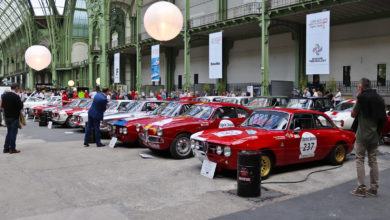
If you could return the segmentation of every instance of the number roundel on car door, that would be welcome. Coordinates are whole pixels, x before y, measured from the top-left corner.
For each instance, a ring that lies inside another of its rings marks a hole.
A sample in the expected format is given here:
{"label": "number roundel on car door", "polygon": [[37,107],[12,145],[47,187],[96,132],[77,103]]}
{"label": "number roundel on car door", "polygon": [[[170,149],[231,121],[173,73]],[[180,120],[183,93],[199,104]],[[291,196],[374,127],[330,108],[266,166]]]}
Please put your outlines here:
{"label": "number roundel on car door", "polygon": [[300,146],[300,154],[299,159],[301,159],[313,157],[315,156],[315,152],[317,147],[317,139],[315,135],[309,132],[304,132],[301,137]]}

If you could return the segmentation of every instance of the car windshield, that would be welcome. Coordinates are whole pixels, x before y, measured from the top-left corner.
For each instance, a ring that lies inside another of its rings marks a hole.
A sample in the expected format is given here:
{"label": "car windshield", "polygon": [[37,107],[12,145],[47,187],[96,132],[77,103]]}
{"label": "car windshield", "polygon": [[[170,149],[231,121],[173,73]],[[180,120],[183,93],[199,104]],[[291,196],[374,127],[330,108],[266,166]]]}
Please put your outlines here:
{"label": "car windshield", "polygon": [[183,116],[187,116],[202,119],[209,119],[214,110],[215,109],[209,106],[199,105],[193,105],[188,111],[183,114]]}
{"label": "car windshield", "polygon": [[91,102],[91,100],[81,100],[78,106],[80,108],[88,108],[88,106]]}
{"label": "car windshield", "polygon": [[221,102],[230,103],[237,104],[237,99],[233,98],[225,98],[221,100],[223,101]]}
{"label": "car windshield", "polygon": [[287,108],[292,108],[305,109],[309,109],[312,102],[312,100],[306,99],[290,99],[287,105]]}
{"label": "car windshield", "polygon": [[111,101],[107,103],[108,107],[107,110],[112,110],[116,108],[118,104],[118,101]]}
{"label": "car windshield", "polygon": [[335,111],[340,111],[349,110],[353,108],[354,104],[355,103],[349,102],[345,102],[347,103],[341,103],[336,106],[334,110]]}
{"label": "car windshield", "polygon": [[247,127],[253,127],[265,129],[270,130],[285,130],[287,127],[289,119],[289,114],[285,112],[273,111],[258,111],[254,113],[240,126]]}
{"label": "car windshield", "polygon": [[197,101],[202,102],[210,102],[210,99],[206,98],[205,98],[200,97],[196,99]]}
{"label": "car windshield", "polygon": [[74,100],[70,103],[64,106],[69,108],[76,107],[77,106],[78,100],[76,99]]}
{"label": "car windshield", "polygon": [[58,100],[62,100],[61,99],[57,97],[54,97],[50,98],[50,99],[47,104],[48,105],[54,105],[59,102],[58,101]]}
{"label": "car windshield", "polygon": [[131,102],[127,104],[124,108],[119,111],[123,112],[128,112],[130,111],[137,106],[141,104],[140,102],[134,101],[135,102]]}
{"label": "car windshield", "polygon": [[269,104],[268,100],[270,99],[266,98],[256,98],[254,99],[250,102],[249,106],[254,106],[267,107],[269,106],[268,102]]}
{"label": "car windshield", "polygon": [[[155,115],[159,115],[168,116],[168,114],[172,111],[172,106],[176,106],[176,107],[173,107],[176,108],[178,106],[174,104],[178,104],[176,103],[163,103],[150,114]],[[176,109],[173,109],[174,110]]]}

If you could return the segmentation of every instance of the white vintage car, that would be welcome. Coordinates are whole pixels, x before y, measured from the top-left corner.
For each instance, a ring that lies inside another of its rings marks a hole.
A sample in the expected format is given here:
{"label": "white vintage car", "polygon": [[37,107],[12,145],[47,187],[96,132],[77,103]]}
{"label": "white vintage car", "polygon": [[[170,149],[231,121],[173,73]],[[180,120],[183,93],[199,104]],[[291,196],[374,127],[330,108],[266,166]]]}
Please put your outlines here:
{"label": "white vintage car", "polygon": [[[112,114],[117,113],[122,110],[126,109],[126,106],[130,103],[136,102],[133,100],[113,100],[108,102],[108,106],[109,106],[105,113],[106,114]],[[87,121],[88,123],[88,110],[81,110],[83,111],[78,111],[74,113],[73,114],[74,123],[78,126],[82,128],[85,128],[86,124]]]}
{"label": "white vintage car", "polygon": [[25,112],[32,116],[33,115],[32,108],[39,106],[41,106],[45,105],[49,102],[51,98],[47,99],[37,98],[39,97],[34,97],[30,96],[24,101],[23,106]]}
{"label": "white vintage car", "polygon": [[338,127],[344,130],[350,130],[352,126],[354,120],[355,119],[351,117],[351,112],[355,103],[356,103],[356,100],[352,99],[351,100],[347,100],[340,103],[333,109],[329,111],[325,112],[332,120]]}
{"label": "white vintage car", "polygon": [[223,96],[204,96],[202,97],[198,97],[197,96],[196,101],[203,102],[221,102],[223,98],[226,98]]}
{"label": "white vintage car", "polygon": [[231,103],[245,106],[249,105],[250,102],[253,98],[249,96],[238,96],[236,97],[226,97],[222,98],[222,101],[221,102]]}

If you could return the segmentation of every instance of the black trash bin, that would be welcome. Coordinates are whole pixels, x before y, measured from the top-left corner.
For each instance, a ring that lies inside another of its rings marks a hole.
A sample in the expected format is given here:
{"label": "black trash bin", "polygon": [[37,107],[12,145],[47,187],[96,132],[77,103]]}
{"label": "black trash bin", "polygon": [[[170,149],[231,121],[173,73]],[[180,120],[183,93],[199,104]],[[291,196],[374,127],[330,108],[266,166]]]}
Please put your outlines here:
{"label": "black trash bin", "polygon": [[[95,130],[93,126],[91,126],[89,135],[88,136],[88,143],[96,143],[95,136]],[[87,124],[86,125],[87,127]]]}
{"label": "black trash bin", "polygon": [[39,126],[47,126],[48,124],[48,120],[47,113],[40,113],[39,116]]}
{"label": "black trash bin", "polygon": [[243,197],[257,197],[261,195],[261,152],[257,151],[242,151],[238,153],[237,176],[237,195]]}

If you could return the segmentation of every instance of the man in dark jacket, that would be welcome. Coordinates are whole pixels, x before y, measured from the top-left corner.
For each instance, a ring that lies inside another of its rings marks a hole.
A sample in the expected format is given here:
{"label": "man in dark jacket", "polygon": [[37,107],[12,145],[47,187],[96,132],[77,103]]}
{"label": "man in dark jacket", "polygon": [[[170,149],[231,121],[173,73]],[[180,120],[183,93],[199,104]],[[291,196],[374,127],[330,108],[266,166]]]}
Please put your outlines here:
{"label": "man in dark jacket", "polygon": [[87,147],[89,146],[88,141],[88,137],[91,130],[92,125],[93,126],[95,134],[96,143],[97,147],[101,147],[105,146],[105,145],[101,143],[100,136],[100,123],[103,118],[104,113],[106,110],[107,104],[107,100],[108,88],[103,88],[102,93],[97,93],[94,98],[93,101],[92,105],[89,111],[88,112],[88,121],[85,134],[84,141],[84,146]]}
{"label": "man in dark jacket", "polygon": [[23,104],[18,94],[17,93],[19,89],[19,84],[15,83],[10,86],[12,91],[8,92],[2,96],[2,106],[4,109],[5,122],[7,127],[7,133],[5,141],[3,153],[8,153],[12,154],[15,153],[19,153],[20,151],[16,149],[16,139],[18,131],[19,123],[19,119],[21,111],[23,108]]}
{"label": "man in dark jacket", "polygon": [[[359,93],[357,97],[357,101],[351,113],[351,115],[357,123],[355,147],[356,155],[356,163],[358,182],[358,187],[350,192],[351,194],[364,197],[366,193],[373,196],[377,196],[378,184],[378,167],[376,157],[376,152],[378,147],[378,143],[381,136],[381,130],[387,119],[384,102],[383,98],[376,93],[376,91],[370,88],[370,81],[363,77],[359,82],[358,89],[359,87]],[[365,181],[365,174],[364,161],[366,152],[367,152],[368,162],[370,169],[370,188],[366,190]]]}

